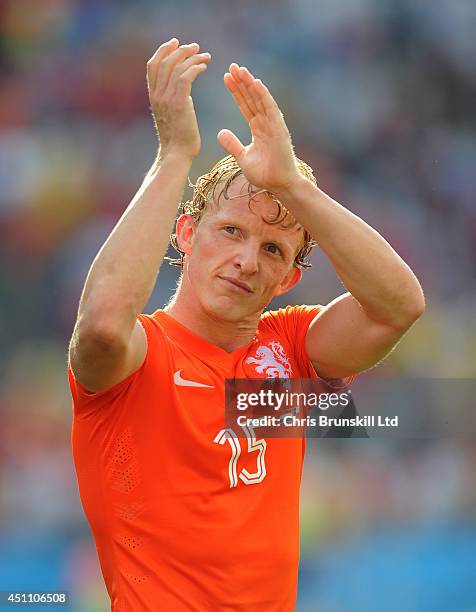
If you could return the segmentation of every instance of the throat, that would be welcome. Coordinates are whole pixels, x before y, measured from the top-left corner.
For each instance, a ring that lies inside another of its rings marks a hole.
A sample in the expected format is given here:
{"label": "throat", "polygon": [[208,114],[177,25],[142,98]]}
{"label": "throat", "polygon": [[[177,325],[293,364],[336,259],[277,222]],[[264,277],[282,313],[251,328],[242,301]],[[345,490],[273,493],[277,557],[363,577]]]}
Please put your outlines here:
{"label": "throat", "polygon": [[174,300],[165,307],[165,312],[191,331],[207,341],[225,351],[230,353],[242,347],[251,343],[256,337],[259,318],[259,313],[252,320],[232,321],[228,321],[216,318],[204,312],[200,312],[191,308],[182,308],[179,300]]}
{"label": "throat", "polygon": [[240,334],[236,329],[225,335],[216,335],[216,337],[210,336],[207,340],[227,352],[230,353],[242,347],[249,345],[256,337],[256,330],[249,332],[244,331]]}

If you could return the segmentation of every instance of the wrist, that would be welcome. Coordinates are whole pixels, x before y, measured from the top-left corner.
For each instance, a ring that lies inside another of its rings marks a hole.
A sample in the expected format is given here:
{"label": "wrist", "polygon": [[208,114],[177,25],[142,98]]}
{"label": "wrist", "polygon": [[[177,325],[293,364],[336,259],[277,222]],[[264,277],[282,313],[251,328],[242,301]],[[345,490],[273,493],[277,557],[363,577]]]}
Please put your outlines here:
{"label": "wrist", "polygon": [[181,168],[184,167],[191,167],[196,155],[177,149],[166,148],[160,147],[158,151],[154,165],[157,169],[164,164],[174,164]]}
{"label": "wrist", "polygon": [[310,186],[315,187],[312,182],[300,173],[299,173],[284,184],[271,191],[279,200],[283,202],[291,200],[291,201],[295,200],[298,195],[302,193],[303,189],[308,189]]}
{"label": "wrist", "polygon": [[161,163],[165,161],[173,160],[175,163],[192,165],[193,162],[197,155],[197,154],[182,149],[166,148],[160,147],[159,149],[157,158]]}

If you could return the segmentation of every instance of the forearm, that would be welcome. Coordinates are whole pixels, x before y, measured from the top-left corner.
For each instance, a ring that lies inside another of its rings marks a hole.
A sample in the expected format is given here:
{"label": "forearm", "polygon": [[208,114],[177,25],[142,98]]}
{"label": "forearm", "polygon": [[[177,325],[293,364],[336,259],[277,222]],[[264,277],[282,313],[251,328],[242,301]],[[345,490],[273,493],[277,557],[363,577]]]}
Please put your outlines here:
{"label": "forearm", "polygon": [[381,323],[404,327],[420,315],[424,305],[424,298],[419,282],[409,267],[379,233],[372,228],[360,218],[334,200],[304,178],[282,193],[276,194],[286,207],[310,233],[327,256],[346,288],[360,304],[368,316]]}
{"label": "forearm", "polygon": [[125,336],[132,331],[137,316],[142,310],[149,298],[154,286],[160,266],[167,250],[170,234],[192,162],[186,157],[176,155],[158,159],[147,174],[140,188],[95,258],[88,275],[79,306],[78,323],[92,325],[102,329],[106,328]]}

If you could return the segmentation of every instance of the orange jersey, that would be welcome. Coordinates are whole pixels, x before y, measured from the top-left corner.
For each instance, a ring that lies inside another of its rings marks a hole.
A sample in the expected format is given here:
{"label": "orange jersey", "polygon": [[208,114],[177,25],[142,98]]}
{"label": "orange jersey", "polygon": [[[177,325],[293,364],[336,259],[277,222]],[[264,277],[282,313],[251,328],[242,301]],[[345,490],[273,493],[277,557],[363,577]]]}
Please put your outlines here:
{"label": "orange jersey", "polygon": [[320,308],[299,306],[266,313],[261,316],[256,336],[250,344],[229,353],[198,336],[162,311],[139,317],[148,341],[147,355],[140,369],[118,384],[102,392],[89,393],[68,373],[74,403],[73,452],[82,503],[94,535],[101,567],[114,612],[244,611],[249,612],[287,612],[295,609],[299,552],[299,492],[305,444],[302,438],[268,439],[236,438],[225,433],[225,378],[316,377],[304,349],[306,330]]}

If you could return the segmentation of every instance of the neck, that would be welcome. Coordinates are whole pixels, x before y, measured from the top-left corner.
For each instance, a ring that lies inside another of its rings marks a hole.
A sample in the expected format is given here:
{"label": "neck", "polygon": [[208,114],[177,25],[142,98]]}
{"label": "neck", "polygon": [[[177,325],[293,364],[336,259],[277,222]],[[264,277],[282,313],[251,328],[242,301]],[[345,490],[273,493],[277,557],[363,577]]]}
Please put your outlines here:
{"label": "neck", "polygon": [[231,352],[251,342],[256,334],[260,312],[245,320],[236,321],[229,321],[217,318],[205,311],[195,296],[189,294],[181,283],[172,299],[164,310],[177,321],[204,339],[228,352]]}

